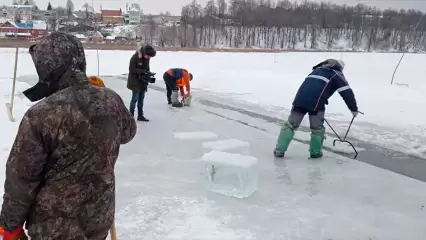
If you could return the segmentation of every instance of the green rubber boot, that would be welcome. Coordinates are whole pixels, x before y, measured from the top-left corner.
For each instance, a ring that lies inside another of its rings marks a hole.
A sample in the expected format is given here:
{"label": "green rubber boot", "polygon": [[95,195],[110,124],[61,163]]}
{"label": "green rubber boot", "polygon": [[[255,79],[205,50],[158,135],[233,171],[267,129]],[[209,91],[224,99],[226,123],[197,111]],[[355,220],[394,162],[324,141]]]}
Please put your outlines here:
{"label": "green rubber boot", "polygon": [[287,152],[288,147],[294,136],[295,132],[296,129],[287,121],[282,125],[275,149],[274,150],[274,155],[281,158],[284,157],[286,150]]}
{"label": "green rubber boot", "polygon": [[325,129],[313,129],[311,130],[310,147],[309,149],[310,153],[310,157],[315,159],[316,158],[321,158],[323,155],[322,149],[323,145],[324,137],[325,133]]}

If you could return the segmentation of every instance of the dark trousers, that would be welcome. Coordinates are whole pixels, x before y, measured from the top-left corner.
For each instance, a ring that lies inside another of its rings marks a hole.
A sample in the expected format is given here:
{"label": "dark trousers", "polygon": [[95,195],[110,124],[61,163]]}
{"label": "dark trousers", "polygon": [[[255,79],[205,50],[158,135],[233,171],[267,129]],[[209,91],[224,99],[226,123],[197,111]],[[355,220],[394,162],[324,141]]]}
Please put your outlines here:
{"label": "dark trousers", "polygon": [[171,95],[173,91],[177,91],[179,90],[177,86],[176,79],[175,77],[171,76],[166,72],[165,74],[164,72],[163,78],[165,82],[166,86],[167,94],[167,100],[170,104],[171,100]]}
{"label": "dark trousers", "polygon": [[142,92],[137,91],[133,91],[132,94],[132,96],[130,104],[130,112],[131,112],[133,116],[134,114],[136,103],[137,103],[138,112],[138,116],[141,117],[143,116],[143,108],[145,93],[145,91],[140,91]]}
{"label": "dark trousers", "polygon": [[303,119],[306,114],[309,114],[310,128],[313,129],[324,129],[324,114],[326,114],[322,111],[319,111],[311,112],[303,108],[293,107],[291,111],[290,115],[288,119],[289,123],[296,129],[299,127]]}

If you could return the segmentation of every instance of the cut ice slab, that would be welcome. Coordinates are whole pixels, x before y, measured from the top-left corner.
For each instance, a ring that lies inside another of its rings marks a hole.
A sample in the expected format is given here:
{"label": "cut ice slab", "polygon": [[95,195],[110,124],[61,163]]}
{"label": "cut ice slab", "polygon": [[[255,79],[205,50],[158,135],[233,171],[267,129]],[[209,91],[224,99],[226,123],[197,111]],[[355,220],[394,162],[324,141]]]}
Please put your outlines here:
{"label": "cut ice slab", "polygon": [[243,141],[239,139],[229,139],[225,140],[222,140],[207,142],[202,143],[203,148],[219,151],[230,151],[243,154],[250,154],[250,144],[247,142]]}
{"label": "cut ice slab", "polygon": [[239,154],[216,151],[211,151],[211,152],[204,154],[202,158],[204,167],[204,182],[206,190],[228,196],[238,198],[247,198],[257,191],[258,187],[258,173],[257,168],[258,160],[252,156],[247,156]]}
{"label": "cut ice slab", "polygon": [[218,138],[218,137],[215,133],[211,132],[205,132],[201,131],[199,132],[176,132],[174,133],[174,137],[181,140],[209,140]]}
{"label": "cut ice slab", "polygon": [[[336,141],[335,146],[333,146],[333,143],[334,139],[330,139],[329,141],[325,142],[325,144],[324,145],[330,148],[335,152],[343,153],[348,154],[352,154],[354,153],[354,149],[352,147],[349,143],[345,142]],[[358,152],[366,151],[365,150],[365,149],[354,146]]]}

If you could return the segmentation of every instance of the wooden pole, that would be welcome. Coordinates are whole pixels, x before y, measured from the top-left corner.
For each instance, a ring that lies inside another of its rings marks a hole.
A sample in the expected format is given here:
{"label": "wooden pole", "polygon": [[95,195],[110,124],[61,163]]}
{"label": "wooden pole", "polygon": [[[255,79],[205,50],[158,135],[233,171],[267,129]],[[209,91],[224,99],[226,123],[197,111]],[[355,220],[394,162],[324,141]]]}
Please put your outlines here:
{"label": "wooden pole", "polygon": [[14,70],[13,83],[12,88],[11,105],[13,109],[14,103],[15,91],[16,83],[17,73],[17,69],[19,54],[19,49],[17,46],[15,56],[15,65]]}
{"label": "wooden pole", "polygon": [[100,70],[99,55],[99,49],[97,49],[97,76],[99,77]]}
{"label": "wooden pole", "polygon": [[111,240],[117,240],[116,229],[115,222],[114,222],[110,230],[110,236]]}
{"label": "wooden pole", "polygon": [[17,46],[15,54],[15,62],[14,71],[13,82],[12,86],[11,99],[10,103],[5,103],[9,120],[13,122],[14,121],[13,114],[13,109],[15,94],[16,79],[17,71],[18,59],[19,53],[19,49]]}

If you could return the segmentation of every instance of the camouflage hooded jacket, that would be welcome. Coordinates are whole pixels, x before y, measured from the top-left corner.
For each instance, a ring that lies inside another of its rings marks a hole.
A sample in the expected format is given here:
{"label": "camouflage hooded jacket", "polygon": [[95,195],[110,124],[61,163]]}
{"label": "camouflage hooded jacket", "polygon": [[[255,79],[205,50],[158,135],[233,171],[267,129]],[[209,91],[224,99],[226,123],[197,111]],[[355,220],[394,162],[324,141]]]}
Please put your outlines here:
{"label": "camouflage hooded jacket", "polygon": [[91,239],[95,240],[106,239],[109,230],[114,221],[115,207],[115,185],[114,166],[119,153],[120,144],[127,144],[136,134],[136,124],[119,95],[108,88],[100,88],[89,84],[85,71],[85,56],[81,43],[72,36],[60,33],[52,33],[35,46],[29,49],[40,79],[38,84],[24,93],[30,100],[35,101],[44,98],[29,109],[23,117],[14,143],[7,161],[6,170],[5,190],[0,217],[0,225],[9,232],[26,223],[29,236],[35,240],[72,239]]}

